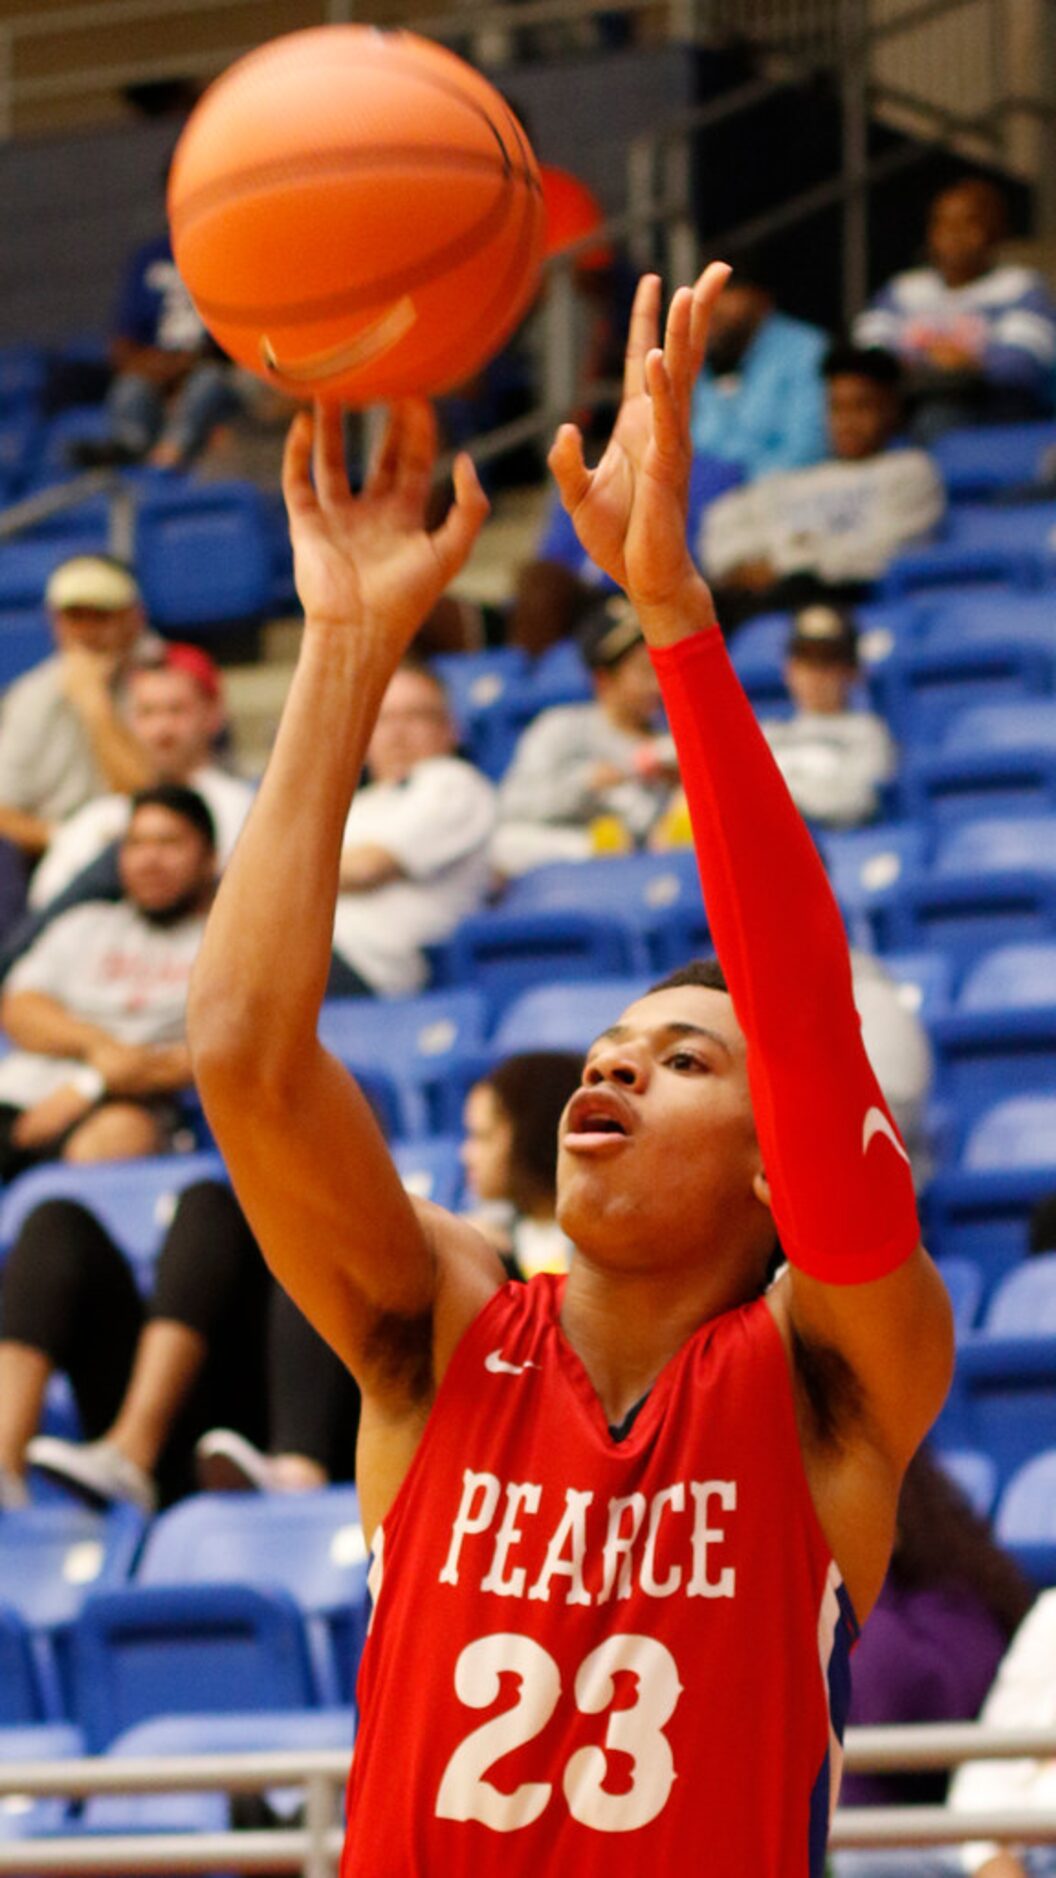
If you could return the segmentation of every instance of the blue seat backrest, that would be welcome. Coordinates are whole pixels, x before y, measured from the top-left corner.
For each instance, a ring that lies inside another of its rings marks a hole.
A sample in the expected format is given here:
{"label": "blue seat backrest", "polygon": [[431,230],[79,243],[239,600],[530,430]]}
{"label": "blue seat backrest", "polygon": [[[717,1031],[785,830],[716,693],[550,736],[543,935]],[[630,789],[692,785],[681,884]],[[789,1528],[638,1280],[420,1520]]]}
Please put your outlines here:
{"label": "blue seat backrest", "polygon": [[973,1329],[983,1292],[983,1278],[979,1267],[970,1259],[954,1256],[937,1260],[937,1266],[951,1300],[957,1334]]}
{"label": "blue seat backrest", "polygon": [[966,1012],[985,1011],[1026,1011],[1056,1006],[1056,939],[1050,944],[1021,944],[998,947],[983,956],[966,973],[957,998],[957,1010]]}
{"label": "blue seat backrest", "polygon": [[979,1449],[952,1448],[938,1451],[935,1457],[943,1469],[959,1488],[976,1512],[983,1518],[988,1518],[993,1508],[998,1484],[997,1468],[991,1456]]}
{"label": "blue seat backrest", "polygon": [[1031,484],[1038,478],[1043,458],[1056,442],[1056,428],[1050,420],[1002,425],[970,426],[951,430],[932,441],[929,449],[951,498],[965,498]]}
{"label": "blue seat backrest", "polygon": [[116,1508],[105,1514],[69,1502],[38,1505],[4,1515],[0,1537],[0,1597],[15,1607],[32,1628],[46,1631],[73,1621],[89,1593],[122,1585],[130,1579],[143,1537],[144,1517],[131,1507]]}
{"label": "blue seat backrest", "polygon": [[1041,699],[1028,701],[972,705],[965,708],[949,721],[942,736],[941,749],[943,755],[984,755],[989,751],[1032,750],[1056,751],[1056,700]]}
{"label": "blue seat backrest", "polygon": [[170,493],[154,489],[144,497],[136,517],[135,565],[151,620],[161,628],[202,627],[262,616],[271,598],[274,560],[268,511],[260,493],[253,484],[233,482],[201,485],[185,484]]}
{"label": "blue seat backrest", "polygon": [[836,897],[848,911],[861,911],[898,889],[899,884],[922,865],[928,852],[931,836],[923,823],[892,823],[877,824],[860,830],[823,834],[819,839],[819,846]]}
{"label": "blue seat backrest", "polygon": [[1036,1455],[1022,1464],[1005,1486],[996,1512],[995,1527],[997,1536],[1003,1543],[1044,1542],[1056,1539],[1056,1447]]}
{"label": "blue seat backrest", "polygon": [[559,983],[531,988],[514,1001],[503,1014],[493,1037],[494,1050],[503,1054],[534,1049],[585,1050],[596,1037],[615,1020],[621,1010],[648,990],[648,978],[621,977],[582,983]]}
{"label": "blue seat backrest", "polygon": [[933,857],[934,870],[941,875],[980,872],[1028,871],[1049,873],[1056,872],[1056,816],[1039,815],[1035,817],[984,817],[959,824],[939,836]]}
{"label": "blue seat backrest", "polygon": [[290,1592],[305,1611],[330,1610],[361,1594],[367,1557],[357,1495],[353,1487],[333,1487],[312,1493],[251,1495],[199,1494],[168,1509],[153,1521],[136,1574],[137,1585],[204,1584],[235,1580],[260,1587],[279,1585]]}
{"label": "blue seat backrest", "polygon": [[402,1181],[412,1196],[454,1210],[460,1203],[464,1181],[461,1159],[461,1136],[437,1135],[422,1140],[390,1143],[390,1150]]}
{"label": "blue seat backrest", "polygon": [[222,1161],[214,1151],[203,1152],[145,1158],[137,1161],[85,1164],[54,1162],[30,1170],[13,1181],[0,1202],[0,1248],[9,1248],[27,1215],[46,1200],[65,1199],[80,1202],[100,1220],[143,1278],[154,1258],[173,1215],[179,1194],[188,1186],[200,1180],[227,1180]]}
{"label": "blue seat backrest", "polygon": [[18,1610],[0,1601],[0,1725],[21,1727],[41,1722],[48,1718],[46,1701],[28,1627]]}
{"label": "blue seat backrest", "polygon": [[932,1020],[945,1014],[951,1006],[956,976],[954,961],[946,954],[937,950],[884,953],[882,960],[883,969],[898,983],[901,1002],[927,1026]]}
{"label": "blue seat backrest", "polygon": [[973,1124],[964,1145],[961,1161],[962,1168],[979,1172],[997,1173],[1018,1169],[1044,1169],[1052,1166],[1056,1177],[1056,1095],[1034,1095],[1011,1098],[997,1103]]}
{"label": "blue seat backrest", "polygon": [[1056,1251],[1034,1256],[1011,1272],[997,1285],[985,1315],[985,1330],[988,1335],[1015,1336],[1056,1336]]}
{"label": "blue seat backrest", "polygon": [[324,1045],[344,1060],[376,1063],[396,1076],[417,1079],[423,1074],[433,1075],[442,1069],[444,1059],[477,1047],[484,1041],[485,1001],[470,987],[402,999],[333,999],[323,1004],[318,1032]]}

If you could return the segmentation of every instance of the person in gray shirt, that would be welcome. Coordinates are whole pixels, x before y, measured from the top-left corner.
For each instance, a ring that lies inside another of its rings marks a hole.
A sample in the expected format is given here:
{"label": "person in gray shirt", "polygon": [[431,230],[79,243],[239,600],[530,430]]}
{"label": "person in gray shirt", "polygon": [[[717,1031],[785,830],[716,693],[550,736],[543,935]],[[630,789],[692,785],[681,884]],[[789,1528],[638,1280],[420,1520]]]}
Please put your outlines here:
{"label": "person in gray shirt", "polygon": [[523,732],[500,790],[499,821],[491,856],[499,873],[510,878],[546,861],[584,859],[601,850],[629,850],[642,845],[673,794],[678,780],[673,744],[659,723],[660,692],[637,617],[622,594],[602,599],[584,619],[578,639],[595,691],[595,701],[545,709]]}
{"label": "person in gray shirt", "polygon": [[785,665],[785,679],[796,709],[788,720],[765,722],[762,726],[796,805],[807,819],[829,828],[849,828],[872,820],[880,807],[880,787],[895,775],[898,751],[883,719],[869,710],[853,707],[852,694],[859,677],[857,628],[851,614],[821,603],[804,608],[794,616]]}

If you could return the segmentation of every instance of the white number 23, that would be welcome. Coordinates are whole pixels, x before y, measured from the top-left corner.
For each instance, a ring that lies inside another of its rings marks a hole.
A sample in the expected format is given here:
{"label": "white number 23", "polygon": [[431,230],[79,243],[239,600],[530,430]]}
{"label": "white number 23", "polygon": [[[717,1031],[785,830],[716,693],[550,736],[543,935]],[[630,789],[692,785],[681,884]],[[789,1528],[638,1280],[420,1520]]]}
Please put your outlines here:
{"label": "white number 23", "polygon": [[[675,1777],[673,1754],[662,1729],[673,1714],[682,1691],[674,1658],[661,1643],[645,1635],[624,1634],[610,1637],[585,1657],[575,1677],[574,1700],[580,1714],[601,1714],[614,1702],[618,1672],[631,1672],[638,1682],[635,1704],[609,1712],[603,1747],[588,1745],[573,1752],[565,1767],[561,1784],[570,1813],[578,1823],[600,1832],[631,1832],[653,1821],[664,1808]],[[526,1782],[507,1794],[487,1781],[488,1770],[498,1759],[535,1738],[546,1727],[561,1697],[561,1674],[550,1654],[531,1638],[517,1633],[498,1633],[480,1638],[462,1650],[455,1667],[455,1692],[466,1708],[488,1709],[500,1695],[502,1673],[516,1674],[520,1682],[517,1704],[473,1730],[457,1747],[444,1770],[435,1810],[441,1819],[479,1822],[497,1832],[511,1832],[534,1823],[547,1807],[554,1790],[549,1782]],[[620,1751],[632,1760],[632,1780],[627,1792],[611,1795],[603,1787],[609,1751]]]}

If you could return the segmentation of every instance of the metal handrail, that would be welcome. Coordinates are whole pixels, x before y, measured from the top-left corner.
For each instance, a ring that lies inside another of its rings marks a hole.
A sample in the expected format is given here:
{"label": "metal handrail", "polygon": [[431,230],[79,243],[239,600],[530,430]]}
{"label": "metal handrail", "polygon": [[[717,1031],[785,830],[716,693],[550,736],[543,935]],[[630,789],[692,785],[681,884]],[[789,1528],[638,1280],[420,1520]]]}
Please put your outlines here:
{"label": "metal handrail", "polygon": [[[329,1878],[339,1853],[342,1834],[334,1822],[336,1796],[346,1777],[350,1756],[344,1749],[118,1759],[92,1756],[74,1760],[0,1764],[0,1794],[85,1796],[95,1793],[224,1791],[246,1793],[293,1785],[307,1787],[306,1823],[303,1828],[182,1835],[141,1834],[55,1837],[0,1842],[0,1872],[129,1872],[204,1871],[221,1865],[244,1872],[275,1871],[299,1864],[306,1878]],[[846,1740],[847,1767],[875,1772],[950,1767],[981,1759],[1051,1758],[1056,1752],[1056,1727],[995,1728],[975,1723],[850,1729]],[[995,1808],[971,1812],[936,1806],[844,1808],[834,1816],[832,1847],[953,1844],[978,1839],[1027,1844],[1056,1843],[1056,1812]]]}

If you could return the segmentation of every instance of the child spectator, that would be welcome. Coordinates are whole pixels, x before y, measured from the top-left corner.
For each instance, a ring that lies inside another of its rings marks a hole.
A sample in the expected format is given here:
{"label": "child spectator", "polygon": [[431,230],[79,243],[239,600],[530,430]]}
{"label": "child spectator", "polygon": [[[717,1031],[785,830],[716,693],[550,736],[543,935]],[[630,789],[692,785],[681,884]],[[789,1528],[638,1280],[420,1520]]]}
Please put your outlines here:
{"label": "child spectator", "polygon": [[893,449],[902,419],[899,365],[889,352],[839,345],[828,353],[824,365],[831,458],[814,467],[765,476],[751,486],[719,497],[708,510],[704,527],[703,566],[713,588],[718,617],[727,632],[754,613],[805,603],[816,596],[847,602],[861,596],[903,547],[928,535],[942,516],[945,496],[935,468],[923,450]]}
{"label": "child spectator", "polygon": [[893,777],[897,764],[897,750],[885,723],[875,712],[853,706],[852,694],[859,681],[858,632],[852,616],[822,604],[807,607],[794,616],[786,657],[785,678],[795,709],[789,720],[767,722],[763,727],[796,805],[806,818],[824,827],[848,828],[870,821],[878,813],[881,787]]}
{"label": "child spectator", "polygon": [[678,780],[672,741],[659,730],[660,692],[638,619],[622,594],[598,602],[580,629],[579,641],[595,690],[594,702],[551,707],[524,730],[500,789],[500,826],[491,850],[498,871],[509,878],[547,860],[588,858],[599,846],[632,848],[641,844],[669,802]]}
{"label": "child spectator", "polygon": [[1006,201],[996,184],[982,179],[967,179],[941,192],[931,203],[927,231],[927,265],[895,275],[855,324],[855,338],[863,346],[883,346],[898,354],[907,368],[912,433],[924,442],[957,424],[1011,422],[1047,416],[1052,408],[1052,383],[1056,354],[1056,303],[1043,277],[1032,268],[999,262],[996,250],[1007,231]]}
{"label": "child spectator", "polygon": [[462,1153],[467,1182],[481,1209],[472,1216],[498,1250],[511,1277],[528,1279],[540,1272],[566,1272],[572,1247],[555,1219],[556,1149],[558,1124],[565,1105],[582,1082],[582,1059],[580,1054],[560,1051],[538,1051],[511,1055],[473,1085],[467,1097],[464,1114],[465,1136]]}

